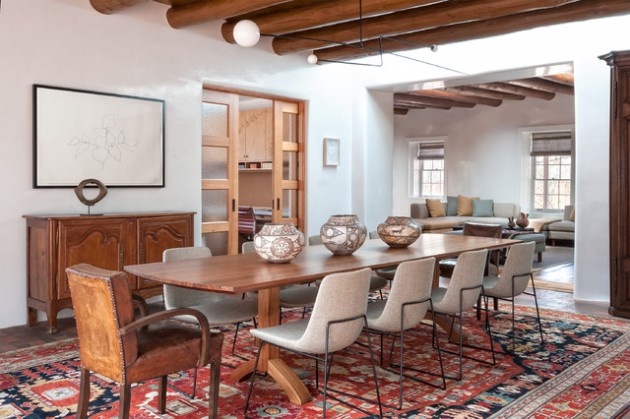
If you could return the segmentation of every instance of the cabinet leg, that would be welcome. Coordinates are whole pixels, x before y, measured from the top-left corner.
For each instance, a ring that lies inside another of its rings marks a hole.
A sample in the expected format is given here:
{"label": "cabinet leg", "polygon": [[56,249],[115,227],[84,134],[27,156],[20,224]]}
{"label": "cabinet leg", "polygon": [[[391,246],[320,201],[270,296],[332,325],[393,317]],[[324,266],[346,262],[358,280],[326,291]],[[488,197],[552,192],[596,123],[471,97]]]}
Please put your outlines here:
{"label": "cabinet leg", "polygon": [[57,313],[50,313],[48,317],[48,329],[50,334],[54,334],[58,331],[57,326]]}
{"label": "cabinet leg", "polygon": [[27,315],[27,325],[28,327],[32,327],[36,326],[37,322],[37,310],[33,308],[29,307],[28,306]]}

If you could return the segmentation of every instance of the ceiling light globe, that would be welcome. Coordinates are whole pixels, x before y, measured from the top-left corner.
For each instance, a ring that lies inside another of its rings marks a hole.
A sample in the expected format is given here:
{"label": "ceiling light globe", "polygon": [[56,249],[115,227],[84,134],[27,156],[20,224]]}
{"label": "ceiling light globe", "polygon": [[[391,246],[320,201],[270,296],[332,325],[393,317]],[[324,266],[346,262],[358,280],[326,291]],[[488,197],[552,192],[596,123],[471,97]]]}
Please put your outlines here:
{"label": "ceiling light globe", "polygon": [[260,38],[260,31],[258,25],[254,22],[250,20],[240,20],[234,27],[233,31],[233,35],[234,39],[238,45],[245,47],[251,47],[257,44]]}
{"label": "ceiling light globe", "polygon": [[317,64],[318,61],[318,57],[313,53],[307,57],[307,62],[310,64]]}

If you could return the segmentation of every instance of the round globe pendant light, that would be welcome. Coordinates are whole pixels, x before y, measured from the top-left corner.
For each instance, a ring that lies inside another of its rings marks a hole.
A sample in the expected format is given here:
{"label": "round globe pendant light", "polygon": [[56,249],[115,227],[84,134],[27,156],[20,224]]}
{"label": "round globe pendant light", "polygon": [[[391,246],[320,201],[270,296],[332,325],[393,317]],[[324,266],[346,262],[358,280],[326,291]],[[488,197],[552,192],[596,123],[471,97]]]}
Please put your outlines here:
{"label": "round globe pendant light", "polygon": [[233,31],[233,35],[234,39],[238,45],[245,47],[250,47],[256,45],[260,38],[260,31],[258,25],[254,22],[250,20],[240,20],[234,27]]}

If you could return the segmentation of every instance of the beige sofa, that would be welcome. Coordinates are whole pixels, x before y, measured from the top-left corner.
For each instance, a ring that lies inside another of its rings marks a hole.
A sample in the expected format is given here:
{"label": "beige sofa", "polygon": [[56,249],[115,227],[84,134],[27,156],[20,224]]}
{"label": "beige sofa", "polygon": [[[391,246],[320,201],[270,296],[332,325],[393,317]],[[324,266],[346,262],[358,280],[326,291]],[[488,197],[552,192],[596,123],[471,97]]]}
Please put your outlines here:
{"label": "beige sofa", "polygon": [[546,225],[546,230],[545,232],[552,245],[555,245],[556,240],[561,240],[574,241],[575,233],[575,222],[570,218],[574,210],[573,206],[567,205],[564,210],[563,219]]}
{"label": "beige sofa", "polygon": [[[520,206],[512,203],[493,203],[493,209],[494,217],[488,217],[458,216],[430,217],[426,203],[411,203],[411,217],[417,222],[422,225],[423,232],[438,233],[450,231],[455,227],[460,226],[465,222],[489,223],[507,226],[509,216],[517,218],[520,212]],[[443,203],[446,213],[446,203]]]}

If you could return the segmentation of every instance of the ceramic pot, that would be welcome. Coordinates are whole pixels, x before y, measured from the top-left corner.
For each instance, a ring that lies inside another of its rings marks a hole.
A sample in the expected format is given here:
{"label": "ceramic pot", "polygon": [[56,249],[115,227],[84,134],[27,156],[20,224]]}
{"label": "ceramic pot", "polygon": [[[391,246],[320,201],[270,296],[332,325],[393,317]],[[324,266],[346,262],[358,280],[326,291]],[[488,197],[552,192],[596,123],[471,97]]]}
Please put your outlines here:
{"label": "ceramic pot", "polygon": [[367,233],[367,229],[358,219],[357,215],[333,215],[328,220],[320,229],[320,234],[323,245],[335,255],[349,255],[359,249],[366,239]]}
{"label": "ceramic pot", "polygon": [[514,228],[516,226],[516,222],[514,221],[514,217],[508,217],[508,222],[507,226],[510,228]]}
{"label": "ceramic pot", "polygon": [[411,217],[401,216],[388,216],[384,223],[379,224],[377,228],[377,233],[382,240],[392,248],[403,248],[408,246],[417,240],[421,233],[421,226],[414,221]]}
{"label": "ceramic pot", "polygon": [[269,262],[274,263],[285,263],[290,261],[296,257],[302,250],[305,242],[304,234],[300,231],[291,223],[266,223],[258,233],[254,235],[254,247],[259,256]]}
{"label": "ceramic pot", "polygon": [[529,225],[529,221],[526,213],[521,212],[520,215],[516,221],[516,223],[519,227],[524,228],[528,226]]}

